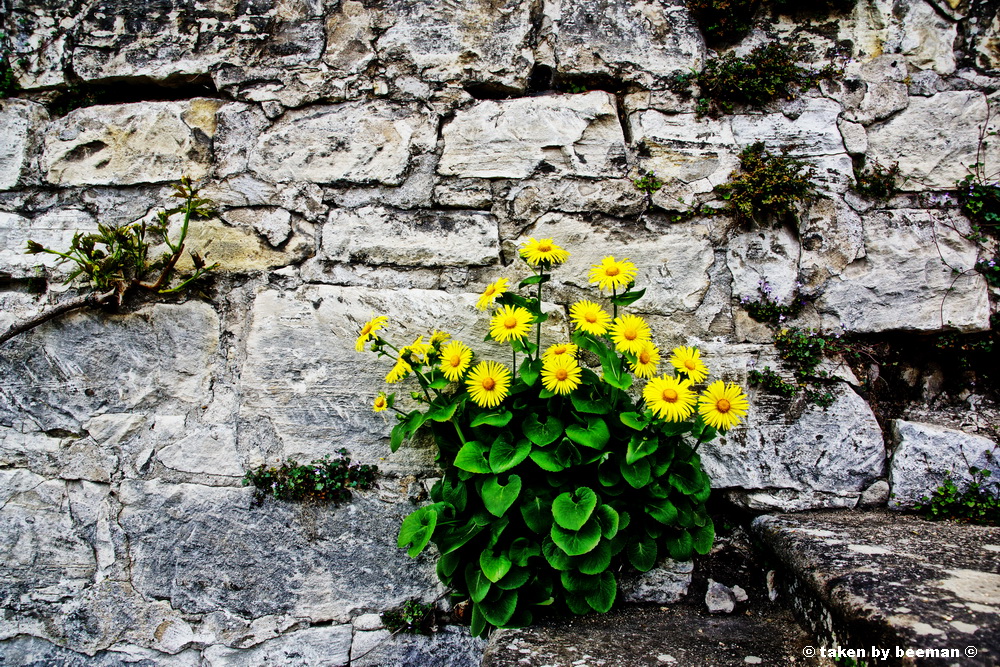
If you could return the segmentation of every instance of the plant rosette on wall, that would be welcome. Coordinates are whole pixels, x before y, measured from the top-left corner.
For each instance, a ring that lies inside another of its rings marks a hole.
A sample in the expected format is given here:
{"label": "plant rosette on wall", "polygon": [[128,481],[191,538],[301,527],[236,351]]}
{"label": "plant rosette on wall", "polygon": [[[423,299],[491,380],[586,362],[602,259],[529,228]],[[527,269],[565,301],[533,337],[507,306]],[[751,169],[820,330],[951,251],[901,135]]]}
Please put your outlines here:
{"label": "plant rosette on wall", "polygon": [[541,346],[542,290],[554,266],[564,263],[570,254],[548,239],[531,239],[519,252],[534,272],[517,286],[530,297],[509,290],[506,278],[487,286],[476,307],[492,311],[487,339],[510,345],[512,365],[476,359],[472,348],[439,330],[399,348],[382,336],[389,318],[379,315],[363,325],[355,347],[394,361],[385,381],[393,385],[410,377],[420,385],[416,410],[400,410],[394,394],[378,393],[373,408],[398,412],[390,440],[393,452],[422,428],[433,433],[443,474],[431,491],[431,503],[409,514],[400,527],[398,545],[414,558],[432,542],[438,549],[437,574],[458,600],[472,600],[472,634],[483,637],[492,627],[522,627],[549,609],[580,614],[610,611],[618,591],[617,573],[625,567],[648,572],[661,556],[681,560],[710,551],[716,531],[706,509],[711,484],[701,465],[697,448],[738,424],[750,406],[740,386],[718,380],[707,385],[708,371],[697,348],[677,347],[664,363],[647,323],[637,315],[618,313],[644,295],[634,284],[637,269],[630,261],[608,257],[590,269],[590,281],[606,294],[610,312],[596,301],[580,300],[569,308],[574,330],[570,340]]}

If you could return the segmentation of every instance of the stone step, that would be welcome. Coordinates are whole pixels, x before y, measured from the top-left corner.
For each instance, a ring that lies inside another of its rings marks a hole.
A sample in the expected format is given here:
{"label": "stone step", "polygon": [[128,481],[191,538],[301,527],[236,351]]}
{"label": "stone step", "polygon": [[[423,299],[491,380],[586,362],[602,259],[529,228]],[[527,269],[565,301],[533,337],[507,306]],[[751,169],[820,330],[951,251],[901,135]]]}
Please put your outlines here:
{"label": "stone step", "polygon": [[799,618],[817,638],[816,651],[832,653],[841,664],[994,666],[1000,665],[1000,528],[925,521],[921,518],[884,511],[854,512],[836,511],[759,517],[751,524],[751,532],[779,566],[778,587]]}

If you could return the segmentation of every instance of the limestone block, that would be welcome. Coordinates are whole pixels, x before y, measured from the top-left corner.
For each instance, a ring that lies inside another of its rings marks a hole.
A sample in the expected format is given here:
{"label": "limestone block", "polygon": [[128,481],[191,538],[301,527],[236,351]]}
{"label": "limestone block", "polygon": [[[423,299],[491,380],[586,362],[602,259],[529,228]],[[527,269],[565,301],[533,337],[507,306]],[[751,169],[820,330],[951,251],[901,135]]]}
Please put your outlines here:
{"label": "limestone block", "polygon": [[538,217],[552,210],[574,213],[595,212],[621,217],[640,214],[646,206],[646,196],[628,179],[603,179],[599,180],[572,178],[536,178],[511,183],[509,189],[501,193],[511,217],[519,222],[524,221],[534,222]]}
{"label": "limestone block", "polygon": [[768,283],[771,298],[784,305],[789,305],[796,292],[800,251],[799,239],[788,227],[756,229],[738,234],[729,241],[727,253],[727,265],[733,276],[732,292],[735,297],[749,297],[750,301],[759,299],[759,286],[762,281]]}
{"label": "limestone block", "polygon": [[[870,149],[868,157],[886,165],[899,161],[902,189],[911,191],[951,189],[968,173],[967,168],[977,161],[978,130],[987,117],[987,102],[982,93],[973,91],[949,91],[926,97],[915,97],[910,100],[908,107],[884,123],[870,127],[868,133]],[[990,144],[980,159],[988,164],[1000,164],[1000,147]]]}
{"label": "limestone block", "polygon": [[249,152],[258,137],[270,124],[263,112],[250,105],[239,103],[230,103],[222,105],[217,114],[217,128],[213,144],[216,177],[224,177],[246,172]]}
{"label": "limestone block", "polygon": [[977,33],[969,37],[973,53],[979,67],[986,70],[1000,70],[1000,11],[996,11],[991,21],[984,25],[980,25]]}
{"label": "limestone block", "polygon": [[838,125],[843,141],[845,149],[850,155],[863,155],[868,149],[868,142],[867,133],[863,125],[845,120],[841,120]]}
{"label": "limestone block", "polygon": [[205,667],[253,667],[264,664],[305,665],[311,664],[332,667],[346,667],[350,662],[352,635],[351,625],[346,624],[321,627],[314,627],[289,633],[249,648],[238,649],[221,646],[212,646],[204,651]]}
{"label": "limestone block", "polygon": [[[244,227],[231,227],[216,219],[204,219],[190,224],[186,244],[188,250],[199,253],[208,263],[218,263],[218,272],[234,272],[239,273],[268,270],[299,262],[314,254],[314,235],[313,226],[300,220],[295,223],[294,232],[285,246],[279,250],[264,241],[256,232]],[[177,264],[177,270],[186,273],[192,273],[194,268],[190,255],[184,254]],[[175,239],[181,221],[177,215],[172,227]],[[282,219],[279,213],[276,220]]]}
{"label": "limestone block", "polygon": [[157,454],[157,458],[167,467],[178,471],[199,474],[208,474],[242,478],[246,468],[237,449],[235,429],[228,426],[215,426],[191,430],[171,444],[161,449]]}
{"label": "limestone block", "polygon": [[[325,621],[344,622],[360,611],[398,605],[410,597],[431,601],[437,594],[432,560],[426,556],[413,560],[396,546],[396,531],[403,517],[412,510],[411,504],[377,500],[375,492],[356,492],[350,502],[335,508],[312,507],[269,500],[259,507],[252,507],[250,489],[125,480],[121,486],[122,509],[118,520],[128,537],[133,561],[132,578],[137,591],[148,598],[169,600],[171,607],[185,614],[205,614],[221,609],[248,619],[277,613],[310,618],[313,623]],[[279,642],[279,651],[290,644]]]}
{"label": "limestone block", "polygon": [[92,655],[68,649],[36,637],[22,635],[5,641],[0,641],[0,652],[11,665],[34,665],[50,661],[65,667],[119,667],[124,664],[137,665],[155,665],[159,667],[201,667],[200,651],[192,649],[173,655],[163,653],[134,646],[118,646],[114,651],[99,651]]}
{"label": "limestone block", "polygon": [[800,216],[798,223],[801,252],[799,263],[802,281],[815,287],[831,275],[840,275],[851,263],[865,256],[865,240],[863,223],[860,215],[842,201],[829,198],[819,198]]}
{"label": "limestone block", "polygon": [[976,263],[977,247],[963,237],[969,230],[969,222],[951,210],[896,209],[873,212],[863,216],[865,254],[846,267],[825,285],[816,305],[818,312],[831,318],[828,328],[838,323],[853,332],[873,332],[889,330],[934,331],[949,325],[963,331],[988,330],[989,305],[985,279],[974,271],[956,277],[951,267],[967,272]]}
{"label": "limestone block", "polygon": [[869,125],[878,120],[882,120],[907,107],[909,103],[908,88],[903,82],[889,81],[869,82],[865,87],[865,93],[858,107],[849,109],[844,114],[844,118],[850,121],[864,125]]}
{"label": "limestone block", "polygon": [[0,426],[0,466],[24,468],[45,476],[105,483],[110,482],[111,476],[118,468],[118,456],[112,447],[88,437],[81,437],[76,434],[60,437],[32,431],[25,432]]}
{"label": "limestone block", "polygon": [[845,152],[843,141],[837,126],[837,121],[842,109],[835,101],[822,98],[808,98],[800,112],[792,119],[782,113],[772,113],[760,115],[737,115],[732,117],[732,134],[736,144],[744,147],[761,140],[771,152],[779,152],[785,148],[789,148],[789,154],[796,157],[809,157],[840,154]]}
{"label": "limestone block", "polygon": [[673,604],[685,597],[691,584],[694,566],[692,561],[679,562],[666,558],[646,573],[630,573],[623,577],[620,584],[621,593],[625,602],[632,602],[662,604]]}
{"label": "limestone block", "polygon": [[705,45],[700,33],[689,12],[682,4],[645,1],[627,2],[620,0],[578,0],[573,2],[553,1],[544,3],[544,12],[551,25],[551,33],[547,35],[559,72],[568,75],[600,75],[637,82],[646,87],[656,87],[675,73],[700,69],[705,60]]}
{"label": "limestone block", "polygon": [[271,247],[278,247],[286,241],[292,232],[292,216],[286,209],[271,207],[252,208],[248,207],[228,210],[221,215],[227,223],[253,229],[266,238]]}
{"label": "limestone block", "polygon": [[208,174],[211,161],[211,141],[216,129],[215,115],[222,102],[211,99],[193,99],[180,102],[149,102],[109,106],[95,106],[78,109],[51,123],[46,132],[42,163],[47,182],[56,185],[126,185],[175,181],[184,176],[197,180]]}
{"label": "limestone block", "polygon": [[24,430],[82,432],[82,425],[99,412],[123,412],[156,402],[164,411],[172,405],[184,413],[196,402],[200,403],[210,388],[213,358],[219,346],[219,319],[212,307],[202,301],[179,304],[155,304],[128,315],[114,315],[83,311],[61,317],[10,341],[0,351],[0,422],[16,425],[25,424]]}
{"label": "limestone block", "polygon": [[412,155],[432,150],[436,142],[436,120],[422,108],[381,101],[368,102],[353,102],[336,105],[323,105],[289,111],[259,138],[249,156],[249,168],[260,177],[273,182],[304,181],[316,183],[330,183],[341,181],[398,185],[404,180]]}
{"label": "limestone block", "polygon": [[493,202],[493,195],[490,180],[468,179],[445,179],[434,187],[433,199],[436,206],[446,208],[483,209],[489,209]]}
{"label": "limestone block", "polygon": [[370,11],[365,8],[362,2],[355,0],[346,0],[339,5],[339,11],[330,13],[326,20],[326,47],[322,58],[337,74],[344,75],[356,74],[362,71],[376,55],[372,46],[375,37],[372,24],[373,18]]}
{"label": "limestone block", "polygon": [[921,69],[931,69],[942,75],[952,74],[956,69],[955,46],[958,23],[941,16],[929,2],[912,1],[905,4],[906,9],[901,18],[902,29],[899,35],[898,52],[904,54],[910,63]]}
{"label": "limestone block", "polygon": [[895,444],[889,468],[889,480],[893,496],[888,504],[892,508],[908,508],[928,497],[944,482],[948,472],[961,490],[972,480],[968,469],[973,466],[991,471],[990,481],[1000,478],[1000,454],[994,441],[988,438],[941,426],[897,419],[892,421],[892,438]]}
{"label": "limestone block", "polygon": [[60,261],[58,256],[47,253],[27,254],[25,250],[29,239],[55,250],[64,251],[69,249],[74,235],[79,232],[85,234],[97,231],[97,224],[91,215],[79,209],[53,209],[32,220],[13,213],[0,212],[0,273],[5,273],[15,278],[50,276],[56,279],[66,279],[76,265]]}
{"label": "limestone block", "polygon": [[488,178],[525,178],[536,172],[592,177],[622,177],[625,171],[625,144],[613,96],[603,91],[574,95],[552,95],[503,101],[482,101],[460,112],[443,129],[444,149],[437,171],[443,175]]}
{"label": "limestone block", "polygon": [[388,630],[362,631],[356,633],[352,647],[352,667],[410,667],[416,665],[434,665],[444,667],[477,667],[481,664],[487,640],[472,637],[467,628],[462,626],[445,626],[439,630],[427,636],[423,635],[400,633],[393,636]]}
{"label": "limestone block", "polygon": [[42,105],[18,99],[0,100],[0,191],[14,189],[23,183],[28,175],[37,141],[36,136],[39,129],[49,116]]}
{"label": "limestone block", "polygon": [[404,212],[378,207],[369,206],[355,210],[334,209],[323,228],[320,257],[333,261],[379,265],[418,266],[460,266],[493,264],[499,260],[499,242],[496,221],[490,214],[478,212]]}
{"label": "limestone block", "polygon": [[467,2],[440,4],[413,3],[407,0],[391,0],[384,3],[380,20],[389,27],[379,36],[375,46],[381,61],[398,62],[415,67],[421,78],[429,81],[498,86],[518,90],[524,90],[534,60],[532,52],[532,5],[518,0],[471,0]]}

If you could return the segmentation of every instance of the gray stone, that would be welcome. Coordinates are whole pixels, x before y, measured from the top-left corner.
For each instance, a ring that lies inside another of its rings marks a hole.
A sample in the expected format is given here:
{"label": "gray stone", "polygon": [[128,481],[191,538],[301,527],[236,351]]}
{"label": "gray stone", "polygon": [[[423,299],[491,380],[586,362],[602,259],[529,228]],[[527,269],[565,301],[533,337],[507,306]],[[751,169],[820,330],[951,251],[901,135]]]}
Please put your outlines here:
{"label": "gray stone", "polygon": [[619,585],[622,599],[627,602],[670,604],[676,603],[686,596],[691,583],[694,566],[692,561],[680,562],[666,559],[645,573],[633,573],[622,576]]}
{"label": "gray stone", "polygon": [[383,622],[380,614],[371,613],[369,614],[363,614],[352,619],[352,624],[355,630],[364,631],[371,631],[384,629]]}
{"label": "gray stone", "polygon": [[786,227],[755,229],[735,236],[728,242],[727,265],[733,276],[732,290],[733,296],[755,301],[760,298],[760,291],[764,283],[770,291],[770,298],[784,305],[789,305],[793,299],[797,298],[800,245],[796,234]]}
{"label": "gray stone", "polygon": [[243,476],[246,468],[237,449],[236,432],[231,426],[215,426],[210,428],[200,429],[191,428],[189,433],[181,433],[176,441],[157,452],[157,457],[165,466],[174,470],[191,473],[218,475],[238,478]]}
{"label": "gray stone", "polygon": [[221,215],[228,224],[243,226],[253,229],[265,237],[272,247],[278,247],[286,241],[291,233],[292,225],[291,226],[292,216],[287,210],[275,207],[249,208],[230,209]]}
{"label": "gray stone", "polygon": [[43,106],[26,100],[7,99],[0,101],[0,191],[14,189],[24,182],[32,165],[33,154],[36,149],[38,128],[49,118]]}
{"label": "gray stone", "polygon": [[[901,18],[902,30],[899,34],[898,51],[907,57],[909,63],[921,69],[930,69],[941,75],[948,75],[954,72],[956,67],[955,44],[957,33],[957,22],[944,17],[927,2],[908,2]],[[890,43],[890,48],[897,46]]]}
{"label": "gray stone", "polygon": [[239,103],[229,103],[221,106],[216,114],[217,127],[213,142],[214,162],[215,166],[214,175],[218,178],[241,173],[247,170],[249,150],[253,147],[255,141],[270,125],[264,113],[250,105]]}
{"label": "gray stone", "polygon": [[120,105],[85,107],[71,112],[50,124],[45,134],[45,149],[41,160],[47,182],[56,185],[123,185],[177,181],[184,175],[196,180],[208,174],[211,158],[211,141],[216,129],[215,114],[222,103],[217,100],[198,98],[181,102],[149,102]]}
{"label": "gray stone", "polygon": [[576,95],[552,95],[503,101],[481,101],[469,109],[460,111],[443,129],[444,148],[438,168],[439,174],[465,177],[496,178],[525,178],[537,172],[594,177],[622,177],[625,170],[625,144],[613,96],[602,91]]}
{"label": "gray stone", "polygon": [[862,493],[858,502],[858,508],[864,508],[881,507],[886,505],[890,498],[890,488],[889,483],[885,480],[877,480]]}
{"label": "gray stone", "polygon": [[503,199],[507,211],[520,231],[522,222],[534,222],[545,213],[553,211],[588,213],[596,212],[619,217],[638,215],[646,206],[645,195],[636,188],[630,179],[603,179],[599,180],[576,178],[536,178],[512,182],[507,190],[497,193]]}
{"label": "gray stone", "polygon": [[80,209],[53,209],[32,220],[12,213],[0,212],[0,271],[15,278],[50,277],[55,280],[65,280],[77,266],[67,261],[60,261],[60,257],[49,253],[29,254],[25,252],[28,240],[35,241],[48,248],[62,252],[68,251],[75,233],[87,234],[97,231],[97,224],[91,215]]}
{"label": "gray stone", "polygon": [[862,155],[868,150],[868,141],[867,132],[863,125],[845,120],[838,121],[838,123],[845,149],[849,155]]}
{"label": "gray stone", "polygon": [[249,648],[238,649],[221,646],[209,646],[203,653],[205,667],[254,667],[258,665],[275,664],[303,667],[322,665],[330,667],[346,667],[350,662],[350,654],[352,638],[352,627],[348,624],[309,628],[289,633]]}
{"label": "gray stone", "polygon": [[889,481],[892,491],[891,507],[911,507],[925,497],[930,497],[933,491],[941,485],[949,474],[959,488],[964,488],[972,479],[970,467],[991,471],[990,481],[1000,478],[1000,453],[995,442],[988,438],[941,426],[897,419],[892,421],[892,435],[894,447],[889,467]]}
{"label": "gray stone", "polygon": [[733,612],[735,608],[736,600],[733,590],[726,586],[709,578],[708,583],[708,588],[705,597],[705,601],[707,609],[710,614],[729,614]]}
{"label": "gray stone", "polygon": [[965,238],[969,222],[950,210],[929,211],[910,209],[874,211],[863,217],[864,237],[864,254],[826,283],[822,294],[816,301],[816,308],[824,318],[824,327],[830,329],[839,324],[851,331],[870,332],[889,330],[937,330],[948,325],[963,331],[984,330],[988,328],[989,307],[985,281],[978,273],[972,272],[956,276],[952,270],[967,271],[976,263],[977,247]]}
{"label": "gray stone", "polygon": [[438,207],[449,208],[480,209],[487,209],[491,207],[493,202],[492,188],[489,180],[469,179],[445,179],[434,187],[433,201]]}
{"label": "gray stone", "polygon": [[831,198],[821,198],[811,204],[799,218],[798,225],[800,248],[799,266],[801,278],[812,287],[820,286],[830,276],[840,276],[852,263],[865,257],[865,229],[861,216],[843,201]]}
{"label": "gray stone", "polygon": [[398,185],[403,181],[413,155],[432,150],[436,141],[435,119],[427,112],[415,107],[380,101],[367,103],[353,102],[337,105],[323,105],[289,111],[259,138],[249,157],[249,168],[261,178],[275,182],[302,181],[317,183],[347,182]]}
{"label": "gray stone", "polygon": [[392,635],[386,630],[356,632],[351,650],[351,667],[411,667],[417,665],[432,665],[446,667],[479,667],[486,645],[486,640],[471,637],[467,627],[446,626],[428,636],[403,633]]}
{"label": "gray stone", "polygon": [[[495,263],[499,260],[499,243],[496,223],[491,215],[481,212],[402,212],[380,207],[366,207],[355,210],[334,209],[323,229],[320,257],[328,260],[363,264],[409,266],[454,266],[485,265]],[[406,239],[405,245],[398,244],[401,237]]]}
{"label": "gray stone", "polygon": [[737,585],[733,585],[730,590],[732,591],[734,598],[737,603],[741,603],[749,601],[749,596],[743,588]]}
{"label": "gray stone", "polygon": [[62,647],[40,638],[29,636],[20,636],[0,642],[0,659],[4,660],[5,667],[23,667],[49,665],[58,665],[62,667],[120,667],[127,664],[131,667],[201,667],[201,652],[192,649],[173,655],[133,646],[119,646],[110,651],[99,651],[92,656]]}
{"label": "gray stone", "polygon": [[323,59],[331,68],[334,73],[341,75],[352,75],[360,73],[376,56],[372,45],[375,38],[372,13],[366,9],[363,3],[355,0],[346,0],[339,5],[337,12],[330,12],[326,20],[326,32],[327,36]]}
{"label": "gray stone", "polygon": [[894,81],[879,81],[870,83],[865,86],[866,92],[858,107],[845,112],[844,118],[850,121],[864,125],[869,125],[876,121],[885,119],[897,112],[906,108],[909,103],[908,89],[905,83]]}
{"label": "gray stone", "polygon": [[65,479],[108,483],[118,467],[119,459],[112,445],[101,442],[93,437],[81,437],[74,435],[60,437],[32,431],[24,432],[14,429],[0,426],[0,467],[23,468],[38,474]]}

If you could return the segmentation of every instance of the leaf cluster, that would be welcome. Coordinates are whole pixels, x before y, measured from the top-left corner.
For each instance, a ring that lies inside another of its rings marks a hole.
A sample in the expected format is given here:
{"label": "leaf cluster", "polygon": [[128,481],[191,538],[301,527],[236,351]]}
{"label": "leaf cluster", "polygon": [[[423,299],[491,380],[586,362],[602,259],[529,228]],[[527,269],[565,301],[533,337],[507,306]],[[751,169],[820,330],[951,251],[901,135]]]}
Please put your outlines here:
{"label": "leaf cluster", "polygon": [[649,172],[634,180],[633,183],[636,189],[647,194],[653,194],[662,188],[664,184],[662,180],[656,177],[655,173]]}
{"label": "leaf cluster", "polygon": [[771,294],[771,289],[768,283],[762,280],[758,287],[758,298],[752,301],[748,296],[741,297],[741,305],[752,319],[759,322],[773,324],[782,323],[785,319],[797,316],[802,310],[806,303],[806,298],[801,296],[797,289],[792,296],[790,304],[786,305],[780,304]]}
{"label": "leaf cluster", "polygon": [[880,201],[885,201],[899,192],[897,182],[901,173],[897,161],[887,168],[875,160],[870,167],[855,168],[854,173],[856,184],[854,189],[857,193],[869,198]]}
{"label": "leaf cluster", "polygon": [[327,455],[308,464],[301,464],[291,458],[276,466],[262,465],[247,471],[242,481],[243,486],[254,486],[256,502],[260,502],[267,496],[286,501],[346,502],[350,499],[352,489],[368,489],[373,485],[378,469],[373,465],[352,463],[347,450],[341,448],[334,459]]}
{"label": "leaf cluster", "polygon": [[787,148],[778,156],[767,151],[763,142],[755,142],[739,153],[740,169],[732,174],[727,182],[719,185],[715,189],[729,202],[728,209],[739,221],[758,223],[764,220],[780,221],[787,216],[795,217],[795,206],[816,192],[812,179],[815,175],[815,169],[802,161],[789,157]]}
{"label": "leaf cluster", "polygon": [[969,470],[974,479],[963,489],[959,488],[952,476],[948,474],[943,484],[933,491],[930,497],[922,497],[922,502],[915,507],[916,511],[931,519],[938,520],[951,520],[982,525],[1000,526],[1000,481],[989,481],[991,471],[972,466]]}
{"label": "leaf cluster", "polygon": [[381,617],[382,622],[386,629],[393,633],[418,634],[427,635],[431,633],[435,623],[434,607],[416,600],[407,600],[400,608],[382,612]]}
{"label": "leaf cluster", "polygon": [[770,392],[770,393],[791,398],[797,391],[797,386],[783,380],[780,375],[767,366],[761,371],[754,369],[750,370],[748,374],[748,380],[749,384],[759,386]]}
{"label": "leaf cluster", "polygon": [[11,62],[13,55],[12,51],[9,45],[8,37],[5,32],[0,31],[0,99],[4,99],[12,96],[18,92],[19,86]]}
{"label": "leaf cluster", "polygon": [[[772,339],[781,359],[791,364],[796,379],[806,400],[821,407],[827,407],[833,403],[835,398],[829,387],[830,378],[828,372],[817,369],[827,354],[850,353],[850,345],[836,336],[826,336],[814,330],[809,330],[793,327],[779,330],[774,335]],[[775,393],[787,395],[787,388],[773,383],[779,388]],[[759,378],[763,384],[770,378]]]}

